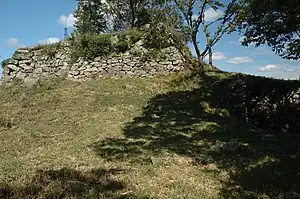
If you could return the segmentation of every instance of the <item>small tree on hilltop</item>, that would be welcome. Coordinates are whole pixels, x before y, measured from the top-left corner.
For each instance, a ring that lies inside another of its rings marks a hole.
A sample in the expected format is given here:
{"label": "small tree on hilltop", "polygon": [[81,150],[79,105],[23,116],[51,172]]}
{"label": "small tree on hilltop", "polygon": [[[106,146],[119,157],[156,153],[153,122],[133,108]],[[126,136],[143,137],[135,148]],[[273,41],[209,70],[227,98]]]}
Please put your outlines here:
{"label": "small tree on hilltop", "polygon": [[[196,53],[198,60],[199,69],[203,74],[204,57],[209,53],[212,57],[212,47],[220,40],[222,36],[232,28],[232,21],[235,16],[236,7],[235,0],[230,1],[226,6],[221,2],[217,0],[173,0],[176,5],[179,13],[183,16],[184,20],[183,24],[187,30],[187,34],[192,43]],[[216,20],[210,23],[205,20],[205,12],[211,7],[214,11],[218,11],[225,8],[225,13]],[[199,46],[200,42],[199,34],[201,27],[206,39],[204,49],[201,51]],[[218,23],[217,28],[212,35],[210,29],[209,31],[210,26],[217,23]]]}

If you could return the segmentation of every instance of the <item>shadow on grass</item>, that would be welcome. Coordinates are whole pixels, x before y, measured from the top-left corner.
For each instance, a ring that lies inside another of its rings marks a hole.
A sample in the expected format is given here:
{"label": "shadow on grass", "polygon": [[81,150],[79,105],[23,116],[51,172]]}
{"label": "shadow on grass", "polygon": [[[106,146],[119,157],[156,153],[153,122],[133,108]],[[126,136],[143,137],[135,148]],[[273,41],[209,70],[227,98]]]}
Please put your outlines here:
{"label": "shadow on grass", "polygon": [[98,169],[92,170],[88,172],[83,172],[66,168],[58,170],[40,171],[39,170],[36,174],[28,183],[27,185],[21,187],[10,184],[0,184],[0,198],[6,199],[31,198],[29,199],[36,198],[112,198],[119,199],[124,198],[129,198],[130,196],[121,194],[121,191],[126,188],[124,183],[117,181],[112,179],[112,175],[116,174],[119,172],[124,172],[121,170],[112,170]]}
{"label": "shadow on grass", "polygon": [[[158,95],[150,100],[140,116],[135,118],[124,127],[124,139],[110,138],[95,144],[94,149],[99,155],[108,159],[132,159],[143,161],[148,157],[163,152],[174,153],[193,158],[196,164],[216,164],[219,168],[227,170],[230,175],[230,179],[223,183],[223,188],[220,192],[220,198],[255,198],[259,197],[272,198],[300,198],[300,149],[299,144],[300,136],[291,134],[285,134],[277,131],[263,130],[244,121],[246,117],[241,110],[235,109],[226,105],[222,104],[222,99],[229,100],[233,98],[227,98],[230,94],[229,83],[236,80],[225,79],[219,80],[207,76],[199,88],[191,90],[172,91],[165,94]],[[225,96],[218,97],[221,93]]]}

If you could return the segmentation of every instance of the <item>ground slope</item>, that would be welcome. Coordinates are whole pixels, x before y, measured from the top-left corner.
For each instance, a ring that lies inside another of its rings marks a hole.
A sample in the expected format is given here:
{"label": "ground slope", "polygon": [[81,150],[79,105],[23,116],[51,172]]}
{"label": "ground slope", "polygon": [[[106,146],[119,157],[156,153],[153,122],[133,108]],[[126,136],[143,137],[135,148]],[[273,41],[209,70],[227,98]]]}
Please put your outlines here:
{"label": "ground slope", "polygon": [[[298,136],[286,135],[272,131],[266,131],[248,124],[232,115],[230,111],[220,108],[214,101],[218,96],[212,89],[212,82],[204,79],[194,84],[188,79],[186,85],[181,80],[179,87],[173,77],[157,77],[155,78],[102,79],[80,83],[57,80],[48,80],[30,89],[17,86],[0,89],[0,198],[150,198],[298,198],[300,191]],[[213,78],[216,83],[229,74],[221,74]]]}

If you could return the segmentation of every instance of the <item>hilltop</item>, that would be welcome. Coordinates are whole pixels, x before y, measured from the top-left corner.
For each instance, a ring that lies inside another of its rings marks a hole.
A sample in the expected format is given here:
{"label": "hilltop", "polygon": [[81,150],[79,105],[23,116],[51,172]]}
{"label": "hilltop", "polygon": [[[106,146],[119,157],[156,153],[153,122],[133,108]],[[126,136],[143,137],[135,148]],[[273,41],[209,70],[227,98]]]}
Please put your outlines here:
{"label": "hilltop", "polygon": [[[256,67],[261,71],[269,72],[281,69],[292,72],[296,68],[271,64],[261,67],[266,63],[267,52],[248,55],[251,50],[244,50],[236,44],[259,46],[267,44],[274,53],[285,59],[299,60],[299,46],[298,22],[293,15],[298,16],[298,7],[291,2],[279,4],[275,2],[260,3],[261,8],[257,9],[258,1],[251,0],[211,1],[190,0],[185,1],[130,0],[126,1],[78,0],[73,2],[76,9],[67,16],[61,16],[58,22],[64,25],[64,40],[51,37],[34,46],[18,48],[10,58],[2,62],[3,72],[0,84],[0,199],[89,198],[124,199],[181,198],[194,199],[263,198],[287,199],[300,198],[300,81],[289,81],[221,71],[212,64],[217,59],[227,64],[245,64],[255,62],[256,66],[251,69],[246,67],[248,72]],[[59,31],[51,21],[56,13],[63,11],[62,4],[57,4],[53,12],[46,6],[47,12],[27,19],[6,24],[7,35],[15,35],[21,37],[5,39],[8,46],[18,46],[20,41],[27,43]],[[45,17],[39,31],[29,24],[41,24],[33,18]],[[241,38],[237,38],[237,33],[222,42],[223,36],[239,31]],[[26,25],[26,31],[8,25]],[[30,11],[44,9],[35,4]],[[25,16],[21,8],[14,12]],[[292,16],[290,21],[281,16]],[[263,13],[265,19],[257,21]],[[73,31],[71,35],[67,34],[70,27]],[[207,56],[208,64],[203,61]],[[272,64],[276,59],[270,58]]]}
{"label": "hilltop", "polygon": [[299,166],[300,116],[300,81],[286,81],[235,73],[228,73],[202,63],[204,67],[202,72],[182,41],[175,34],[168,39],[162,38],[154,43],[147,37],[147,33],[134,29],[125,32],[97,35],[78,36],[56,44],[36,46],[17,50],[11,59],[6,60],[3,64],[4,69],[3,84],[0,88],[0,156],[0,198],[259,198],[288,198],[299,197]]}
{"label": "hilltop", "polygon": [[[0,143],[1,147],[0,178],[0,198],[43,198],[47,197],[72,198],[218,198],[264,197],[275,198],[280,197],[299,198],[300,191],[295,184],[299,184],[299,155],[298,144],[300,138],[298,132],[299,104],[289,101],[299,82],[269,79],[217,71],[207,73],[201,77],[196,74],[187,72],[164,76],[123,78],[105,78],[79,82],[60,79],[45,79],[28,88],[18,84],[10,87],[1,87],[0,92]],[[256,100],[251,106],[256,111],[249,113],[246,118],[241,99]],[[247,86],[247,97],[242,91],[244,82]],[[266,109],[277,102],[277,109]],[[274,120],[280,113],[285,120]],[[282,98],[288,104],[280,104]],[[267,118],[263,118],[263,113],[269,114]],[[289,120],[289,128],[285,125]]]}

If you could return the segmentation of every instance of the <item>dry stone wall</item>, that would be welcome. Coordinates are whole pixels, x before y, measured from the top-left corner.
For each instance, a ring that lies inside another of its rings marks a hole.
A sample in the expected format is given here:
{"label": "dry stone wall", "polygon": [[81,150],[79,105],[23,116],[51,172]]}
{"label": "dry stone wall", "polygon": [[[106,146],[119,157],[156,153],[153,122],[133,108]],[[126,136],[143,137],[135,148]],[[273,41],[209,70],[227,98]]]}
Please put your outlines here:
{"label": "dry stone wall", "polygon": [[56,52],[46,53],[45,49],[36,47],[30,48],[22,48],[17,50],[12,58],[8,61],[4,67],[2,81],[6,82],[10,82],[15,80],[19,80],[27,82],[31,82],[43,77],[50,77],[54,76],[59,77],[65,77],[71,80],[83,81],[92,77],[112,77],[114,76],[123,77],[127,76],[132,77],[134,76],[139,77],[154,76],[158,74],[169,74],[183,69],[184,65],[184,59],[175,47],[170,47],[162,50],[161,54],[162,54],[164,58],[157,59],[151,58],[146,54],[134,55],[128,52],[117,55],[105,57],[98,57],[93,60],[85,60],[81,58],[74,62],[71,62],[70,44],[66,42],[61,42]]}

